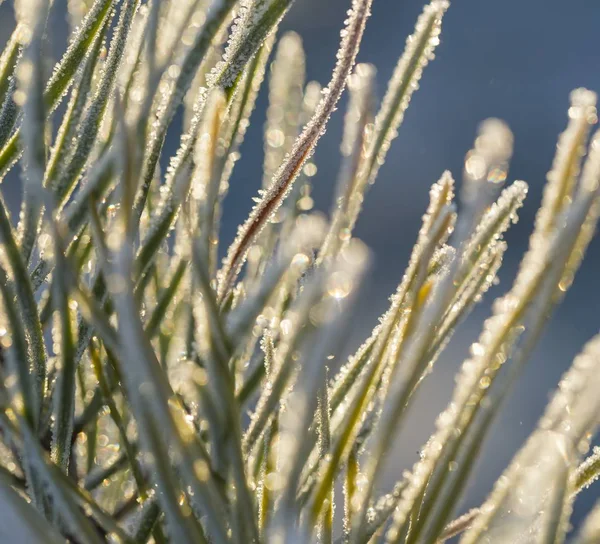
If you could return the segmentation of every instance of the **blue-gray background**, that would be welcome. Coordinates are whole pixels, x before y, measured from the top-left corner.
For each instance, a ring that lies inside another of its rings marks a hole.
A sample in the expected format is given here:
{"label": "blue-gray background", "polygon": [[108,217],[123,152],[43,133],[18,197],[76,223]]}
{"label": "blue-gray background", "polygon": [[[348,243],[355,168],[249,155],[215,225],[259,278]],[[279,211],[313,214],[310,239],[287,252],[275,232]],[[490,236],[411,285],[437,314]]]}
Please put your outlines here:
{"label": "blue-gray background", "polygon": [[[428,188],[448,168],[459,180],[465,152],[470,148],[478,123],[488,116],[500,117],[507,122],[515,133],[515,150],[509,178],[527,180],[531,189],[518,224],[508,233],[509,250],[500,274],[501,283],[489,294],[495,296],[508,289],[525,247],[559,132],[565,128],[569,91],[581,85],[600,92],[600,5],[594,0],[455,0],[445,17],[441,41],[435,60],[427,69],[377,181],[369,193],[356,233],[373,249],[374,267],[354,315],[351,345],[356,346],[371,329],[401,277],[427,203]],[[584,342],[598,331],[600,241],[594,240],[575,283],[550,324],[523,377],[511,395],[484,449],[484,454],[466,494],[465,508],[479,503],[537,421],[553,388]],[[432,431],[435,415],[447,405],[456,371],[489,312],[489,295],[459,331],[421,390],[407,426],[392,456],[385,480],[389,483],[414,462],[417,451]],[[281,27],[301,33],[308,57],[307,76],[326,84],[335,59],[340,29],[351,0],[298,0]],[[377,64],[380,95],[424,4],[423,0],[375,0],[358,61]],[[223,236],[226,243],[232,239],[237,223],[246,216],[261,179],[262,135],[266,98],[262,91],[226,203]],[[337,168],[343,113],[342,103],[316,153],[317,171],[314,194],[319,208],[328,209]],[[584,492],[576,503],[573,522],[577,525],[598,495],[598,488]],[[5,41],[13,25],[9,1],[0,7],[0,43]],[[62,46],[66,33],[63,12],[52,18],[55,45]],[[19,181],[14,177],[5,181],[4,191],[10,203],[18,201]],[[167,145],[169,154],[175,150],[178,142],[174,137]],[[56,9],[65,3],[55,0]]]}

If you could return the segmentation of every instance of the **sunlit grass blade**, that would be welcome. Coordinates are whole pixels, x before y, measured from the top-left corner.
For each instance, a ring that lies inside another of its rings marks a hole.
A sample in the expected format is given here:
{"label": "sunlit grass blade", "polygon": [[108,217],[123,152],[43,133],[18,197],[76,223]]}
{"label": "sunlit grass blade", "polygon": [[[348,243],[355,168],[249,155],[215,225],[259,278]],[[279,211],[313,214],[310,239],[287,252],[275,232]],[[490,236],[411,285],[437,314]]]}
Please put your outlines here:
{"label": "sunlit grass blade", "polygon": [[[45,103],[49,111],[53,111],[57,107],[68,88],[78,67],[85,57],[92,45],[99,36],[104,23],[107,17],[111,17],[111,13],[115,0],[96,0],[76,33],[73,37],[64,55],[55,67],[46,87],[44,94]],[[20,134],[18,129],[0,151],[0,177],[15,163],[21,151],[19,142]]]}
{"label": "sunlit grass blade", "polygon": [[[374,398],[389,361],[398,345],[397,341],[392,341],[399,325],[399,317],[404,307],[411,307],[411,297],[416,296],[427,276],[428,264],[438,246],[446,240],[451,230],[453,187],[453,180],[447,172],[431,189],[430,198],[430,205],[424,218],[422,227],[406,273],[395,294],[390,308],[365,344],[340,372],[332,384],[332,410],[338,409],[339,413],[338,418],[333,423],[336,434],[336,442],[330,457],[321,469],[316,481],[316,486],[313,499],[313,516],[318,516],[322,507],[326,488],[335,477],[340,465],[349,454],[359,432],[363,415]],[[343,393],[352,389],[353,393],[341,402]],[[358,501],[351,499],[350,503],[356,505]]]}
{"label": "sunlit grass blade", "polygon": [[[40,409],[46,392],[46,374],[47,354],[41,325],[31,284],[28,279],[26,268],[19,251],[13,230],[3,202],[0,202],[0,236],[13,282],[13,285],[18,303],[23,324],[28,337],[28,355],[27,360],[30,360],[33,370],[35,394],[38,409]],[[33,421],[37,421],[39,414],[33,415]]]}
{"label": "sunlit grass blade", "polygon": [[[437,183],[433,185],[430,191],[430,203],[424,218],[415,247],[412,252],[407,270],[395,293],[392,297],[390,309],[380,318],[380,323],[373,331],[370,337],[332,381],[331,404],[334,411],[338,408],[343,398],[355,382],[365,365],[379,364],[376,360],[384,355],[384,348],[387,344],[397,323],[402,308],[407,305],[406,297],[409,290],[414,283],[419,267],[426,265],[424,256],[425,250],[429,245],[428,253],[432,254],[438,241],[433,241],[433,248],[429,239],[432,225],[439,217],[442,210],[452,202],[454,195],[454,181],[449,172],[445,172]],[[372,357],[374,346],[377,342],[377,358]]]}
{"label": "sunlit grass blade", "polygon": [[434,50],[440,41],[441,25],[442,18],[450,3],[444,0],[435,0],[426,6],[422,14],[417,21],[414,34],[407,39],[405,50],[399,60],[383,100],[381,108],[376,117],[374,130],[364,167],[364,175],[369,182],[373,182],[379,168],[384,161],[392,141],[396,136],[398,128],[401,123],[414,91],[416,90],[424,68],[434,56]]}
{"label": "sunlit grass blade", "polygon": [[[393,534],[399,534],[398,530],[406,521],[405,516],[414,499],[416,490],[422,488],[428,480],[428,474],[439,466],[447,466],[457,451],[456,437],[451,436],[455,428],[460,428],[463,435],[474,418],[489,388],[502,365],[511,354],[532,300],[538,299],[534,308],[538,308],[539,323],[532,326],[534,342],[543,321],[542,317],[548,315],[558,290],[558,285],[570,253],[583,223],[593,221],[597,213],[592,203],[595,199],[598,174],[597,145],[592,145],[585,178],[590,181],[582,183],[581,196],[567,217],[567,225],[558,233],[551,232],[544,238],[538,228],[533,234],[530,250],[524,258],[511,292],[494,304],[495,315],[486,322],[483,334],[472,349],[473,358],[464,364],[450,408],[440,416],[437,431],[425,449],[423,459],[416,465],[407,491],[396,514]],[[439,468],[440,483],[447,476],[448,471]],[[442,448],[438,450],[433,449],[435,444],[441,444]]]}
{"label": "sunlit grass blade", "polygon": [[352,237],[352,231],[362,203],[366,180],[360,173],[365,157],[365,151],[368,144],[369,131],[373,121],[375,68],[371,65],[359,64],[349,81],[350,98],[344,126],[344,134],[341,147],[343,161],[337,183],[334,205],[331,214],[331,225],[319,255],[319,261],[336,254],[340,247]]}
{"label": "sunlit grass blade", "polygon": [[[318,395],[318,405],[317,409],[318,431],[319,436],[318,443],[319,453],[322,458],[327,455],[331,446],[331,438],[330,405],[328,395],[327,370],[326,368],[325,376],[319,388]],[[334,508],[335,508],[334,499],[335,489],[332,487],[330,494],[328,498],[329,503],[315,532],[317,536],[323,544],[331,544],[333,540]]]}
{"label": "sunlit grass blade", "polygon": [[139,220],[144,209],[151,183],[155,176],[155,172],[168,127],[172,120],[176,110],[183,100],[185,94],[189,89],[196,72],[206,58],[214,40],[228,20],[229,14],[239,0],[225,0],[220,4],[215,6],[201,29],[196,35],[194,42],[190,47],[181,63],[181,68],[173,89],[163,102],[158,108],[158,122],[151,127],[147,140],[141,171],[141,178],[135,204],[135,213]]}
{"label": "sunlit grass blade", "polygon": [[596,337],[588,343],[581,355],[576,358],[571,369],[563,376],[559,389],[551,401],[535,432],[531,436],[497,484],[488,499],[481,508],[481,513],[474,521],[461,540],[464,544],[478,541],[482,538],[514,540],[536,528],[540,533],[541,541],[562,542],[566,531],[565,515],[570,513],[570,496],[576,482],[578,459],[581,455],[581,444],[595,429],[599,422],[596,416],[598,401],[592,400],[598,378],[598,366],[600,362],[600,338]]}
{"label": "sunlit grass blade", "polygon": [[301,168],[312,154],[345,87],[347,79],[353,67],[370,10],[371,0],[354,0],[349,18],[345,27],[333,74],[313,117],[295,143],[293,148],[279,168],[270,185],[244,224],[240,227],[237,238],[228,250],[222,269],[219,274],[219,284],[218,291],[219,301],[222,302],[230,290],[244,263],[249,249],[268,221],[277,210],[288,193]]}
{"label": "sunlit grass blade", "polygon": [[45,491],[52,500],[52,510],[65,525],[66,529],[74,534],[83,536],[92,544],[101,544],[102,539],[90,520],[83,513],[74,502],[70,493],[59,482],[53,470],[53,465],[49,462],[31,430],[25,425],[20,425],[17,432],[14,423],[8,421],[3,413],[4,424],[12,429],[13,434],[21,437],[23,445],[27,452],[27,456],[33,473],[45,484]]}
{"label": "sunlit grass blade", "polygon": [[[309,309],[310,321],[304,326],[318,329],[316,334],[307,331],[305,341],[310,341],[312,349],[306,350],[307,358],[300,366],[293,388],[286,401],[286,409],[280,417],[279,439],[288,444],[286,455],[280,459],[279,474],[284,483],[276,516],[273,523],[273,537],[281,535],[290,541],[322,529],[321,539],[326,539],[331,530],[326,516],[321,524],[314,524],[312,519],[305,520],[296,528],[300,515],[299,506],[296,498],[303,470],[313,448],[313,439],[308,436],[302,441],[293,438],[307,432],[313,422],[318,409],[319,399],[318,390],[324,386],[326,379],[325,361],[330,353],[335,350],[345,325],[343,310],[354,298],[357,286],[368,262],[367,251],[359,241],[345,248],[331,266],[315,273],[313,289],[318,290],[318,296]],[[327,493],[329,502],[322,515],[331,516],[333,512],[333,491],[331,487]],[[323,452],[323,439],[328,445],[331,439],[329,425],[326,438],[322,436],[317,445],[318,451]],[[328,424],[329,412],[324,423]]]}
{"label": "sunlit grass blade", "polygon": [[54,286],[55,322],[53,329],[53,335],[56,341],[57,355],[59,359],[57,380],[53,393],[53,424],[52,459],[63,471],[67,472],[71,455],[71,451],[75,405],[75,378],[76,366],[74,357],[75,353],[75,340],[73,334],[73,318],[72,305],[69,296],[68,276],[65,269],[63,249],[59,237],[55,234],[55,248],[56,270],[53,282]]}
{"label": "sunlit grass blade", "polygon": [[18,23],[10,36],[0,57],[0,104],[4,103],[8,97],[8,94],[11,82],[14,77],[14,72],[22,47],[23,35],[24,29],[22,25]]}
{"label": "sunlit grass blade", "polygon": [[206,331],[203,338],[201,334],[196,334],[196,340],[199,346],[200,354],[205,360],[209,376],[209,383],[214,393],[214,398],[219,399],[217,407],[220,413],[220,423],[230,428],[228,436],[222,440],[221,448],[226,454],[232,478],[235,483],[237,515],[240,521],[240,537],[253,540],[258,540],[258,528],[253,515],[254,504],[250,494],[245,468],[242,443],[242,429],[237,415],[238,411],[235,395],[235,383],[228,364],[231,357],[231,343],[225,332],[225,328],[218,309],[215,294],[210,285],[207,267],[206,251],[199,240],[195,238],[192,250],[194,278],[199,291],[203,297],[202,304],[195,303],[193,310],[196,323],[206,323]]}
{"label": "sunlit grass blade", "polygon": [[121,7],[119,20],[114,32],[106,60],[92,100],[84,112],[81,123],[77,130],[78,136],[75,147],[65,168],[61,171],[54,187],[58,204],[62,205],[70,196],[90,154],[99,134],[100,126],[106,111],[115,83],[118,70],[121,63],[135,11],[138,7],[140,0],[126,0]]}

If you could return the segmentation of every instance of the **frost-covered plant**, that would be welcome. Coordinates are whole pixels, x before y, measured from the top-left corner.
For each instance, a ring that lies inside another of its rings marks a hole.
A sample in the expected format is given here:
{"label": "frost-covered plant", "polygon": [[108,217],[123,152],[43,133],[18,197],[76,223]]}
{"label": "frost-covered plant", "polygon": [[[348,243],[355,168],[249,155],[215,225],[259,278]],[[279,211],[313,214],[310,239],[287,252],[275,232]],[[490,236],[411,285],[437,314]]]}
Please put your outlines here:
{"label": "frost-covered plant", "polygon": [[[600,336],[591,340],[565,375],[538,426],[481,507],[452,520],[482,444],[501,403],[527,361],[545,323],[571,283],[594,232],[600,209],[600,136],[588,137],[596,119],[595,94],[582,88],[572,92],[568,126],[560,139],[528,250],[512,287],[497,301],[459,374],[451,401],[412,471],[401,475],[390,493],[377,496],[382,467],[419,388],[457,327],[494,282],[506,248],[503,238],[528,192],[524,181],[505,185],[512,148],[512,133],[500,120],[485,120],[465,161],[462,186],[456,200],[453,177],[446,171],[431,188],[429,206],[404,276],[373,333],[339,370],[330,365],[344,337],[353,300],[368,268],[368,250],[352,236],[367,189],[377,176],[426,65],[433,59],[448,2],[433,0],[423,9],[379,107],[374,92],[374,67],[355,63],[372,0],[352,0],[330,82],[324,88],[304,80],[305,61],[300,37],[290,32],[280,38],[271,64],[263,178],[256,204],[219,266],[221,207],[275,42],[277,28],[293,0],[69,0],[69,21],[74,27],[68,48],[50,73],[46,54],[47,18],[58,5],[49,0],[14,0],[17,25],[0,59],[0,177],[19,164],[24,192],[17,223],[0,200],[1,387],[0,392],[0,487],[3,507],[14,525],[2,528],[3,542],[248,543],[436,543],[461,533],[463,543],[563,542],[574,497],[600,475],[600,450],[584,459],[600,420]],[[329,223],[311,211],[312,154],[346,86],[350,94],[341,149],[342,161]],[[159,166],[167,131],[180,107],[184,112],[180,146],[163,176]],[[600,504],[575,538],[578,544],[600,543]],[[344,519],[338,536],[334,516]]]}

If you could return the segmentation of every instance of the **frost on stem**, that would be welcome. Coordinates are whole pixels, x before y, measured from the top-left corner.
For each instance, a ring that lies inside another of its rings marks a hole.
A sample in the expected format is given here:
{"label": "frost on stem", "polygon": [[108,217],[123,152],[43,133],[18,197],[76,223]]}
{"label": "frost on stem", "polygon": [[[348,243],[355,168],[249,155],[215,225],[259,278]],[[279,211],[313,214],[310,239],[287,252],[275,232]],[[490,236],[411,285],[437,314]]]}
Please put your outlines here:
{"label": "frost on stem", "polygon": [[234,85],[237,78],[250,58],[254,55],[264,41],[276,27],[293,2],[293,0],[242,0],[239,9],[237,16],[232,26],[230,37],[224,52],[223,59],[218,63],[207,77],[207,85],[212,86],[220,85],[223,89],[231,89]]}
{"label": "frost on stem", "polygon": [[524,542],[528,534],[543,535],[545,542],[563,541],[567,529],[566,522],[570,514],[573,490],[577,475],[577,465],[588,445],[589,436],[593,435],[600,420],[598,416],[600,408],[600,402],[597,392],[600,385],[600,335],[589,342],[562,379],[536,430],[498,481],[488,499],[481,508],[481,512],[461,540],[461,544],[473,544],[481,541]]}
{"label": "frost on stem", "polygon": [[[349,399],[346,394],[353,385],[357,383],[357,379],[367,364],[371,366],[380,363],[371,353],[377,342],[377,353],[383,358],[385,349],[397,325],[402,310],[407,304],[406,298],[409,289],[414,280],[419,266],[423,260],[423,251],[427,244],[433,224],[444,207],[451,204],[454,194],[454,180],[449,172],[444,172],[440,180],[433,185],[430,191],[430,203],[423,219],[423,223],[418,235],[417,242],[413,248],[407,269],[395,293],[391,298],[390,308],[380,319],[380,323],[373,331],[370,337],[349,361],[338,373],[332,383],[331,402],[333,412],[340,406],[347,408],[347,403]],[[342,397],[346,397],[346,402],[342,403]]]}
{"label": "frost on stem", "polygon": [[560,213],[570,201],[580,169],[581,158],[585,152],[585,146],[590,127],[597,122],[596,101],[596,93],[585,89],[581,88],[571,92],[570,100],[571,104],[568,112],[569,122],[566,129],[558,139],[557,148],[552,167],[547,176],[548,182],[545,187],[542,203],[536,217],[536,231],[539,235],[531,239],[532,248],[536,244],[540,236],[547,233],[554,228]]}
{"label": "frost on stem", "polygon": [[[393,526],[388,535],[388,541],[394,541],[407,520],[407,516],[436,467],[450,461],[452,448],[457,447],[479,411],[485,398],[502,366],[512,354],[515,343],[524,331],[531,332],[524,327],[528,309],[541,309],[547,314],[558,300],[557,294],[561,288],[560,280],[568,270],[572,275],[580,261],[589,241],[589,231],[593,229],[598,216],[598,180],[600,173],[600,150],[596,137],[592,144],[578,193],[572,204],[570,198],[566,203],[565,220],[554,222],[554,226],[547,231],[541,228],[542,221],[538,221],[530,240],[530,249],[524,257],[511,290],[505,295],[494,302],[492,316],[485,321],[483,330],[478,340],[471,348],[471,357],[463,363],[450,405],[438,418],[436,431],[424,448],[422,458],[409,476],[409,484],[396,512]],[[569,269],[574,250],[578,261]],[[564,158],[555,160],[554,168],[563,162]],[[582,240],[581,235],[587,228],[588,235]],[[550,176],[549,184],[554,184],[554,179]]]}
{"label": "frost on stem", "polygon": [[119,68],[122,63],[131,25],[138,5],[137,0],[125,0],[121,8],[119,19],[114,35],[111,41],[109,51],[93,97],[91,101],[84,112],[81,124],[78,128],[78,137],[75,143],[75,148],[68,163],[57,182],[57,186],[62,191],[57,196],[61,204],[69,198],[82,171],[97,141],[103,119],[114,90]]}
{"label": "frost on stem", "polygon": [[303,165],[312,154],[319,139],[324,132],[328,121],[345,87],[348,76],[353,67],[373,0],[354,0],[350,14],[341,33],[342,39],[337,55],[337,61],[329,85],[324,89],[322,98],[313,117],[296,141],[292,150],[286,157],[274,177],[268,189],[260,195],[260,200],[254,208],[246,222],[240,226],[237,237],[229,249],[222,268],[219,274],[218,291],[219,300],[222,301],[232,286],[244,263],[248,250],[267,222],[277,210],[290,190]]}
{"label": "frost on stem", "polygon": [[434,58],[434,50],[440,42],[441,24],[442,18],[449,5],[448,0],[435,0],[426,6],[417,21],[414,33],[407,38],[405,50],[398,62],[384,98],[379,112],[376,117],[373,134],[363,175],[372,183],[376,176],[379,168],[384,162],[392,141],[397,135],[397,131],[404,117],[405,112],[409,105],[412,95],[418,88],[424,67]]}

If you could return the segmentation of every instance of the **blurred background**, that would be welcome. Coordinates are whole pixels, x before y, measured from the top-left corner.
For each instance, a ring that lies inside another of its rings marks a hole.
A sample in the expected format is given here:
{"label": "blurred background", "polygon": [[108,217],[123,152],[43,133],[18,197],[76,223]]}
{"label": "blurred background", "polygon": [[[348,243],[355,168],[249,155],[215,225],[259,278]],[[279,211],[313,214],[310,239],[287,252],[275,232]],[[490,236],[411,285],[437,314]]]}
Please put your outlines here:
{"label": "blurred background", "polygon": [[[417,452],[433,430],[434,418],[449,402],[455,374],[489,313],[491,300],[508,289],[525,248],[559,133],[566,127],[569,92],[578,86],[600,91],[600,45],[598,39],[600,4],[594,0],[456,0],[447,12],[435,60],[426,68],[420,89],[415,94],[396,139],[374,185],[370,190],[355,233],[373,250],[373,266],[354,313],[348,349],[355,349],[373,328],[401,278],[427,205],[429,187],[447,168],[460,180],[464,155],[470,149],[479,121],[491,116],[505,120],[514,132],[516,146],[508,178],[528,181],[530,191],[518,223],[507,232],[508,251],[500,273],[500,284],[492,289],[459,330],[422,387],[390,461],[382,487],[390,487],[417,458]],[[484,447],[483,456],[466,491],[464,509],[479,504],[537,422],[553,389],[583,344],[599,331],[600,322],[600,242],[596,237],[573,286],[547,328],[520,382],[511,394]],[[294,29],[302,36],[307,55],[307,76],[324,84],[328,82],[349,0],[297,0],[279,31]],[[358,61],[375,63],[380,97],[425,0],[375,0]],[[244,145],[225,205],[222,248],[232,241],[237,224],[246,217],[260,183],[263,155],[262,133],[267,95],[263,87]],[[328,211],[338,166],[344,104],[343,100],[316,152],[317,175],[313,178],[316,207]],[[51,39],[57,53],[63,50],[67,34],[65,0],[55,0]],[[573,522],[577,526],[599,494],[599,486],[583,492],[575,504]],[[19,200],[20,185],[17,168],[1,187],[8,202],[13,208]],[[0,6],[0,45],[4,45],[13,25],[11,1]],[[175,151],[179,140],[174,137],[167,142],[166,157]]]}

